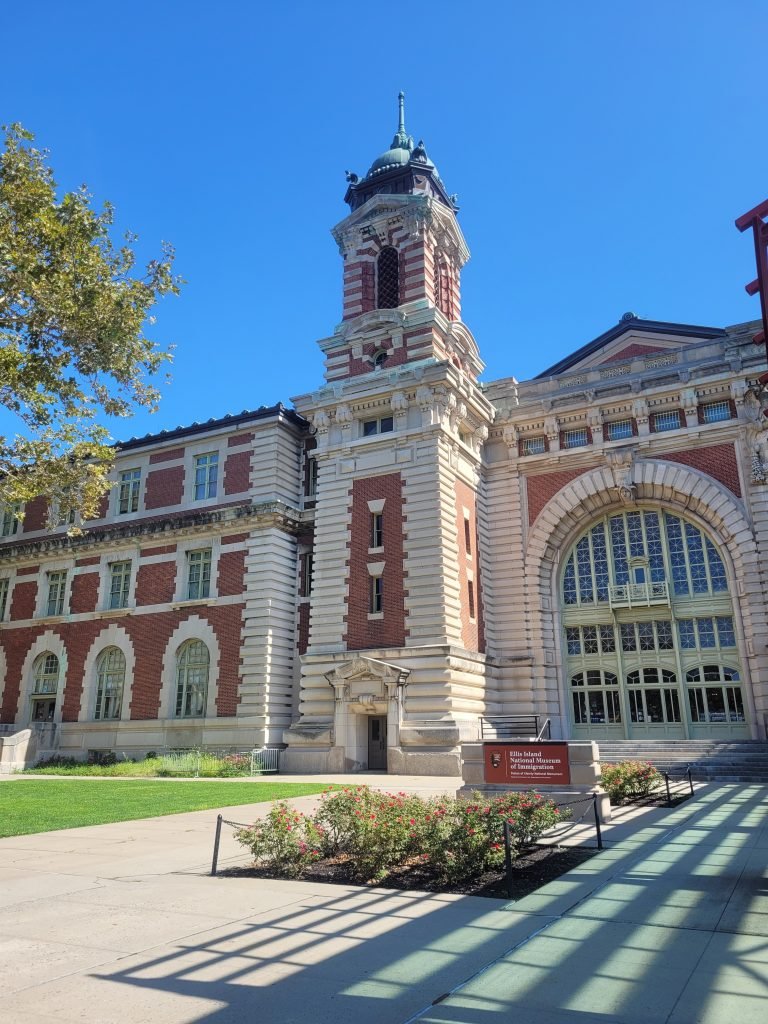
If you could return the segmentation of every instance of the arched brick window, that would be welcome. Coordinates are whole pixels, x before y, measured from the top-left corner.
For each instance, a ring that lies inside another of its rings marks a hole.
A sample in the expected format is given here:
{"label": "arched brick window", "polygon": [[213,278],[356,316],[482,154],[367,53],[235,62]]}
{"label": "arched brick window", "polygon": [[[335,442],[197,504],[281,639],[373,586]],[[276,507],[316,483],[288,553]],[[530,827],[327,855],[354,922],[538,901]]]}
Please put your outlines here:
{"label": "arched brick window", "polygon": [[377,308],[396,308],[400,305],[399,292],[399,258],[397,250],[393,247],[389,246],[382,249],[377,259]]}
{"label": "arched brick window", "polygon": [[126,670],[126,660],[124,654],[116,647],[106,647],[99,656],[96,665],[97,686],[94,716],[96,720],[110,720],[119,719],[121,715],[123,692]]}

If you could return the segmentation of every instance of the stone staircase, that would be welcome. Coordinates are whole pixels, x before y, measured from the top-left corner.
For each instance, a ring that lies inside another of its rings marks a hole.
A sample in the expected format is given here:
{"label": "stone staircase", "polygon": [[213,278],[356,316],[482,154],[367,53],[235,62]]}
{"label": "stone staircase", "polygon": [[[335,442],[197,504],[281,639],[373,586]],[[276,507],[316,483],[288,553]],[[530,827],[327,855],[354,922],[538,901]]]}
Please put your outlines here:
{"label": "stone staircase", "polygon": [[673,775],[681,773],[690,765],[694,780],[708,782],[712,781],[768,784],[768,742],[750,741],[671,740],[667,741],[649,741],[599,742],[600,762],[611,763],[628,760],[650,761],[659,771],[666,771]]}

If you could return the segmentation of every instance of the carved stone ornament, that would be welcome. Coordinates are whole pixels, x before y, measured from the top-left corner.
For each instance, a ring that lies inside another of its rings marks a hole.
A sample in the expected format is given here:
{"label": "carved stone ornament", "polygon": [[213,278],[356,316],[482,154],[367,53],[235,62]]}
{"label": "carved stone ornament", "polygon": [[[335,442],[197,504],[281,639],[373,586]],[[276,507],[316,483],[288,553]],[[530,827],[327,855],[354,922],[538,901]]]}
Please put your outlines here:
{"label": "carved stone ornament", "polygon": [[760,446],[756,446],[753,450],[751,462],[751,480],[753,484],[766,484],[766,468],[762,458]]}
{"label": "carved stone ornament", "polygon": [[336,423],[343,424],[351,423],[353,416],[352,411],[349,405],[345,403],[343,403],[336,408],[335,415]]}
{"label": "carved stone ornament", "polygon": [[391,400],[391,406],[393,411],[397,413],[402,413],[407,411],[409,402],[405,393],[401,391],[397,391],[393,393]]}
{"label": "carved stone ornament", "polygon": [[429,387],[421,386],[416,390],[416,400],[420,408],[424,412],[429,411],[433,400],[433,392]]}
{"label": "carved stone ornament", "polygon": [[559,439],[559,422],[557,418],[558,417],[550,416],[545,419],[544,427],[545,433],[549,441],[553,442]]}
{"label": "carved stone ornament", "polygon": [[330,424],[330,418],[327,412],[323,409],[319,409],[310,414],[310,420],[315,431],[320,434],[325,433],[328,431]]}
{"label": "carved stone ornament", "polygon": [[632,447],[622,447],[605,452],[606,460],[613,476],[614,488],[621,502],[626,505],[634,502],[637,488],[633,479],[636,450]]}

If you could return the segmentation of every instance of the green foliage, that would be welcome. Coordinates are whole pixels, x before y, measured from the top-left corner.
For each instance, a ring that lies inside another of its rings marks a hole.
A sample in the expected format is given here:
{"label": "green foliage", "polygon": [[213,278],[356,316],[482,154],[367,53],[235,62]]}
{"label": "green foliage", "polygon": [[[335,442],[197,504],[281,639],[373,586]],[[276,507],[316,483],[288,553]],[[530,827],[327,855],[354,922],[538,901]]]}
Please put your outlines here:
{"label": "green foliage", "polygon": [[45,152],[32,147],[33,135],[16,123],[5,127],[0,163],[0,403],[20,419],[20,430],[15,438],[0,437],[0,504],[22,503],[42,493],[50,497],[51,517],[78,511],[86,519],[96,514],[113,456],[105,429],[95,422],[100,415],[128,416],[136,406],[154,408],[160,395],[149,381],[171,356],[144,334],[151,308],[162,295],[178,293],[182,280],[173,274],[174,249],[163,244],[162,254],[137,275],[133,236],[127,235],[122,246],[112,241],[113,208],[107,203],[97,212],[85,187],[60,196]]}
{"label": "green foliage", "polygon": [[605,764],[601,766],[601,783],[612,803],[618,803],[644,797],[650,794],[662,784],[662,776],[651,763],[638,761],[625,761],[614,764]]}
{"label": "green foliage", "polygon": [[90,764],[68,757],[53,757],[36,763],[34,767],[23,772],[26,775],[50,775],[96,777],[158,777],[161,761],[157,757],[136,762],[129,760],[109,764],[99,763]]}
{"label": "green foliage", "polygon": [[[249,777],[251,773],[251,758],[249,754],[235,754],[220,756],[191,750],[160,757],[153,751],[141,761],[137,762],[130,759],[119,761],[113,752],[104,752],[93,763],[85,763],[72,757],[53,756],[36,763],[33,768],[25,770],[24,774],[68,775],[83,776],[184,777],[219,778]],[[255,768],[257,774],[260,766],[257,760]]]}
{"label": "green foliage", "polygon": [[529,845],[564,818],[553,803],[534,793],[513,793],[486,801],[479,793],[469,801],[446,798],[427,800],[403,793],[383,793],[361,786],[326,791],[315,817],[288,818],[287,813],[279,813],[238,834],[238,839],[251,850],[258,862],[281,876],[295,877],[318,856],[346,858],[354,877],[361,881],[382,881],[397,867],[423,865],[441,882],[457,882],[477,877],[487,870],[502,867],[504,859],[504,822],[511,824],[513,856],[521,846]]}
{"label": "green foliage", "polygon": [[[21,777],[0,787],[0,837],[11,836],[103,823],[133,820],[162,815],[286,799],[319,793],[323,786],[312,784],[272,782],[204,781],[168,782],[155,779],[106,779],[96,782],[89,779],[40,779]],[[215,818],[211,815],[211,836]]]}

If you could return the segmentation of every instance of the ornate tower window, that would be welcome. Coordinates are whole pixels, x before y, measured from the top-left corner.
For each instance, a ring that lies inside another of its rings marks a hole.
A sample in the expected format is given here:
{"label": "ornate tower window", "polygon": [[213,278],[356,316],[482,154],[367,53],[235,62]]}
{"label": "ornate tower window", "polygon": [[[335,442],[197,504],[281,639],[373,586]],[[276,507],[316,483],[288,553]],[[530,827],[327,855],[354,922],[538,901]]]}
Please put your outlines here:
{"label": "ornate tower window", "polygon": [[394,247],[388,246],[383,248],[379,254],[377,262],[377,308],[383,309],[388,308],[396,308],[400,305],[399,296],[399,256],[397,251]]}

